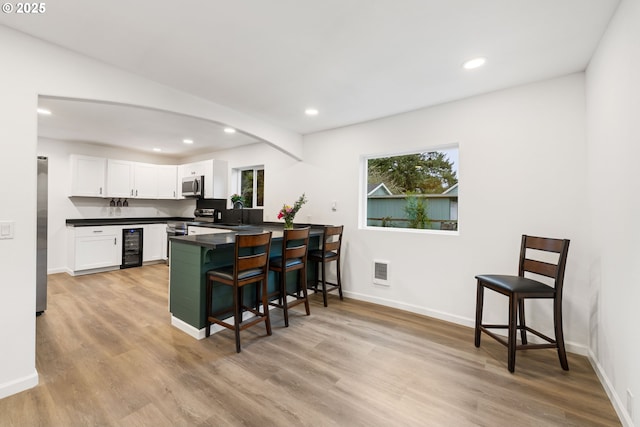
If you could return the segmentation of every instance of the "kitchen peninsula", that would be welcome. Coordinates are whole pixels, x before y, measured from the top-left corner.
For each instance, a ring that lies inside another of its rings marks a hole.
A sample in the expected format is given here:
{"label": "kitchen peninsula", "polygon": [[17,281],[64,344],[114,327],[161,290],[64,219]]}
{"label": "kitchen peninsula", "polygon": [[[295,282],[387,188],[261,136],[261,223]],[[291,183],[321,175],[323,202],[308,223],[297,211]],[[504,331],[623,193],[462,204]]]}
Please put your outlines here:
{"label": "kitchen peninsula", "polygon": [[[280,256],[282,251],[283,226],[278,224],[244,225],[227,226],[214,224],[210,227],[216,229],[215,234],[170,237],[170,265],[169,306],[172,325],[198,339],[205,338],[206,297],[206,272],[211,269],[233,264],[235,239],[236,234],[249,234],[272,231],[272,241],[270,257]],[[229,286],[214,285],[214,312],[229,307],[229,316],[232,316],[232,290]],[[318,248],[323,231],[323,226],[312,226],[310,234],[310,248]],[[275,273],[270,272],[268,282],[269,292],[275,290],[277,285]],[[245,292],[245,301],[250,304],[255,296],[254,292]],[[308,265],[308,276],[311,280],[315,276],[314,267]],[[287,283],[293,283],[294,275]]]}

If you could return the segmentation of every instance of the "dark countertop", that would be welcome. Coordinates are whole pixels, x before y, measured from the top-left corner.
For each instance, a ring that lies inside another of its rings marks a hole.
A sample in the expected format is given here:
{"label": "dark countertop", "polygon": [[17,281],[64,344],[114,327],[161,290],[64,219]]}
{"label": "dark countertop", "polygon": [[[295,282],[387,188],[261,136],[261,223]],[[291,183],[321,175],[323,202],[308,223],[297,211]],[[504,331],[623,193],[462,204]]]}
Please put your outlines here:
{"label": "dark countertop", "polygon": [[132,224],[144,224],[165,223],[168,221],[183,221],[187,222],[194,221],[194,218],[176,217],[147,217],[123,218],[117,217],[119,218],[103,218],[81,219],[66,219],[66,225],[75,227],[90,226],[100,226]]}
{"label": "dark countertop", "polygon": [[[213,234],[196,235],[188,236],[174,236],[170,237],[170,241],[213,249],[230,246],[235,244],[235,236],[238,234],[253,234],[268,231],[272,231],[272,240],[280,240],[283,236],[283,225],[274,223],[270,224],[268,223],[256,225],[238,225],[240,226],[212,224],[210,223],[207,225],[214,228],[226,229],[230,232],[225,232]],[[310,232],[310,236],[321,236],[323,233],[323,226],[317,226],[313,225]]]}

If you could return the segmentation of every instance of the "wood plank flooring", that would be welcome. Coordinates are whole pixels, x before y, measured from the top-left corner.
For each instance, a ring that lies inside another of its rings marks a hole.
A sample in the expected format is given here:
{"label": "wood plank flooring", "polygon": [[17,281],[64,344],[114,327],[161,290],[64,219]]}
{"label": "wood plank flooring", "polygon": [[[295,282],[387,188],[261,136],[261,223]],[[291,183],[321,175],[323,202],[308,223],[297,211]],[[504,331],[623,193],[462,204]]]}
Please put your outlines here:
{"label": "wood plank flooring", "polygon": [[60,274],[49,276],[49,308],[37,321],[37,367],[40,377],[39,387],[0,400],[0,426],[443,426],[612,426],[621,424],[586,358],[569,354],[570,372],[561,370],[554,350],[518,352],[515,375],[506,369],[506,349],[484,335],[480,350],[474,347],[472,329],[389,308],[331,296],[328,309],[323,307],[321,295],[312,295],[312,316],[304,316],[298,306],[290,315],[290,328],[284,328],[280,310],[272,310],[273,335],[268,337],[262,324],[242,332],[242,352],[236,355],[232,331],[224,331],[199,342],[171,326],[167,305],[168,268],[163,264],[77,277]]}

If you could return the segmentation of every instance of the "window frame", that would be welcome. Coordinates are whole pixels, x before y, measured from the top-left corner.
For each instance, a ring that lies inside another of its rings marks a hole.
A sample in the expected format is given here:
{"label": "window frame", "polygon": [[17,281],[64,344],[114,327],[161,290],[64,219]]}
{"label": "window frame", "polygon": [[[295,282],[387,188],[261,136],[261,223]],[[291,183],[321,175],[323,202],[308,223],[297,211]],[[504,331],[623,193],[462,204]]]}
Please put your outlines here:
{"label": "window frame", "polygon": [[235,189],[235,193],[242,194],[242,180],[243,172],[249,171],[253,171],[252,196],[252,204],[251,208],[244,207],[250,209],[264,209],[264,177],[263,180],[262,187],[263,201],[263,205],[258,205],[258,171],[262,171],[264,176],[265,170],[264,165],[255,165],[253,166],[239,167],[232,169],[236,175]]}
{"label": "window frame", "polygon": [[456,236],[460,234],[460,210],[459,197],[455,200],[457,219],[457,226],[455,230],[430,229],[423,229],[404,227],[385,227],[378,225],[368,225],[368,166],[369,160],[374,159],[394,157],[423,153],[427,153],[451,150],[453,149],[457,150],[457,158],[448,160],[454,162],[458,188],[461,182],[459,167],[460,159],[460,143],[450,143],[446,144],[417,149],[398,151],[374,153],[361,155],[360,160],[360,190],[358,217],[358,228],[364,230],[372,230],[384,232],[412,233],[425,234],[448,235]]}

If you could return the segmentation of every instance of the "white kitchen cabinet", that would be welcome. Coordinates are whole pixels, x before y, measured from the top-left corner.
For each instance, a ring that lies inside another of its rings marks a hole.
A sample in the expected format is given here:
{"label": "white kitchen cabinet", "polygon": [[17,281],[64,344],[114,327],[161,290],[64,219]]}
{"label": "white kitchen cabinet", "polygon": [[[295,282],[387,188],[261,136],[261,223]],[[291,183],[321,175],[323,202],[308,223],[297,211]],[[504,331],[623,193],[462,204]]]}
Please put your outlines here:
{"label": "white kitchen cabinet", "polygon": [[143,238],[143,262],[156,261],[166,259],[167,243],[166,223],[160,223],[158,224],[150,224],[144,225]]}
{"label": "white kitchen cabinet", "polygon": [[[179,183],[183,177],[196,176],[205,176],[204,182],[205,198],[219,198],[226,199],[228,196],[227,186],[228,164],[226,161],[212,159],[203,161],[186,164],[179,166]],[[179,187],[181,191],[181,185]]]}
{"label": "white kitchen cabinet", "polygon": [[158,197],[158,166],[152,164],[142,163],[135,163],[134,166],[133,184],[131,197],[140,198],[154,199]]}
{"label": "white kitchen cabinet", "polygon": [[110,197],[129,198],[133,196],[133,189],[134,163],[128,161],[108,159],[107,164],[107,196]]}
{"label": "white kitchen cabinet", "polygon": [[71,155],[70,158],[72,175],[71,180],[71,187],[70,196],[99,197],[106,197],[106,175],[107,159],[102,158],[78,155]]}
{"label": "white kitchen cabinet", "polygon": [[69,268],[72,274],[81,274],[89,270],[117,268],[120,266],[122,259],[122,226],[92,226],[90,227],[69,227]]}
{"label": "white kitchen cabinet", "polygon": [[157,179],[157,199],[177,199],[177,166],[173,165],[156,165]]}

